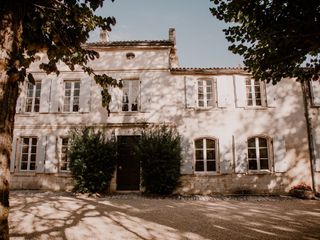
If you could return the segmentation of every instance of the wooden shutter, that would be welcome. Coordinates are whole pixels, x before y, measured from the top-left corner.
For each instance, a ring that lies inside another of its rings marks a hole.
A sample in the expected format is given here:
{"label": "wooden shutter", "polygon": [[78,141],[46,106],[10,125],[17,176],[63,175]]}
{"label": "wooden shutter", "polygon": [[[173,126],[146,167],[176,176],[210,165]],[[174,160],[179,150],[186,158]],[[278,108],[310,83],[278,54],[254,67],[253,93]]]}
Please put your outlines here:
{"label": "wooden shutter", "polygon": [[109,105],[109,108],[111,112],[117,112],[121,111],[122,103],[122,95],[123,97],[122,90],[120,88],[116,87],[110,87],[109,90],[109,92],[111,96],[111,101]]}
{"label": "wooden shutter", "polygon": [[189,108],[193,108],[197,107],[197,81],[194,79],[189,77],[185,77],[185,89],[186,95],[185,93],[186,101],[186,107]]}
{"label": "wooden shutter", "polygon": [[313,131],[313,139],[314,155],[315,156],[314,169],[315,171],[320,172],[320,129],[317,135],[317,133],[314,129]]}
{"label": "wooden shutter", "polygon": [[225,107],[230,106],[231,102],[231,96],[233,92],[233,78],[228,76],[224,76],[222,77],[218,77],[216,81],[217,81],[217,88],[218,102],[218,106],[221,107]]}
{"label": "wooden shutter", "polygon": [[88,112],[90,111],[91,93],[91,85],[92,81],[91,78],[87,77],[88,78],[83,78],[81,79],[80,88],[80,99],[79,101],[80,107],[79,111],[82,112]]}
{"label": "wooden shutter", "polygon": [[47,135],[46,138],[46,147],[45,168],[45,172],[50,173],[54,173],[58,172],[58,161],[56,152],[57,152],[56,148],[57,144],[57,140],[56,136],[52,135]]}
{"label": "wooden shutter", "polygon": [[266,84],[266,98],[267,106],[270,107],[276,107],[276,93],[277,95],[276,89],[277,85],[273,85],[271,82]]}
{"label": "wooden shutter", "polygon": [[38,137],[37,147],[36,160],[36,172],[40,173],[44,172],[44,166],[46,151],[46,136],[42,136]]}
{"label": "wooden shutter", "polygon": [[[219,158],[220,160],[218,164],[219,164],[220,172],[221,174],[225,174],[232,173],[232,164],[233,160],[232,143],[227,138],[223,139],[221,138],[219,142],[220,143],[219,145],[220,147],[217,147],[217,150],[219,154],[220,152]],[[218,144],[216,145],[218,146]]]}
{"label": "wooden shutter", "polygon": [[20,148],[20,139],[16,137],[14,137],[13,140],[12,145],[12,149],[10,161],[10,171],[11,173],[15,172],[15,168],[17,161],[18,154],[17,154]]}
{"label": "wooden shutter", "polygon": [[184,138],[184,139],[181,140],[182,150],[182,159],[183,159],[181,163],[181,173],[184,174],[193,174],[193,173],[194,153],[192,152],[194,151],[193,142],[192,140],[190,141]]}
{"label": "wooden shutter", "polygon": [[40,112],[45,113],[49,112],[50,100],[51,81],[51,79],[45,78],[41,80],[41,87],[40,104]]}
{"label": "wooden shutter", "polygon": [[150,110],[151,98],[150,89],[148,89],[147,84],[149,84],[145,81],[141,80],[140,83],[140,111],[143,112],[149,112]]}
{"label": "wooden shutter", "polygon": [[63,104],[63,98],[64,94],[63,89],[64,89],[63,84],[63,80],[60,78],[54,78],[56,79],[52,79],[51,92],[51,105],[50,112],[56,112],[54,113],[61,112],[62,112]]}
{"label": "wooden shutter", "polygon": [[26,99],[27,89],[28,82],[26,80],[25,82],[20,84],[19,86],[20,92],[19,96],[17,100],[16,107],[16,113],[19,113],[24,112],[25,103]]}
{"label": "wooden shutter", "polygon": [[247,106],[246,89],[246,77],[244,76],[235,76],[234,79],[234,83],[236,95],[236,106],[239,107],[243,107]]}
{"label": "wooden shutter", "polygon": [[246,173],[248,168],[247,151],[247,139],[243,137],[237,137],[239,138],[235,138],[235,157],[236,155],[235,164],[235,172],[238,173]]}
{"label": "wooden shutter", "polygon": [[316,81],[311,81],[311,88],[312,100],[312,104],[315,106],[320,106],[320,80]]}
{"label": "wooden shutter", "polygon": [[275,172],[286,172],[288,169],[289,165],[285,157],[286,157],[286,150],[285,141],[284,137],[279,135],[280,136],[275,136],[273,139],[273,150],[274,168]]}

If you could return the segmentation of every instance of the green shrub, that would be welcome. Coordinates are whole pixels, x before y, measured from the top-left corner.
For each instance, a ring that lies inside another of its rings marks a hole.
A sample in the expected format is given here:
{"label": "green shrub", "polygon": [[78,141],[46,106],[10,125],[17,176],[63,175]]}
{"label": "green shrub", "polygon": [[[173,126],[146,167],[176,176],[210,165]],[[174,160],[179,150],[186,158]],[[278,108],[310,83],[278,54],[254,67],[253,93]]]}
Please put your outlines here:
{"label": "green shrub", "polygon": [[106,192],[110,184],[115,169],[117,156],[116,149],[116,143],[105,138],[102,132],[94,132],[93,129],[88,128],[84,128],[79,130],[74,130],[70,132],[70,143],[69,150],[70,168],[74,182],[74,191],[84,193],[84,192],[99,193]]}
{"label": "green shrub", "polygon": [[138,145],[136,150],[138,158],[140,159],[142,171],[142,185],[147,193],[160,194],[160,195],[171,194],[177,186],[179,182],[180,174],[181,150],[179,134],[173,129],[167,126],[163,126],[159,127],[156,127],[143,131]]}

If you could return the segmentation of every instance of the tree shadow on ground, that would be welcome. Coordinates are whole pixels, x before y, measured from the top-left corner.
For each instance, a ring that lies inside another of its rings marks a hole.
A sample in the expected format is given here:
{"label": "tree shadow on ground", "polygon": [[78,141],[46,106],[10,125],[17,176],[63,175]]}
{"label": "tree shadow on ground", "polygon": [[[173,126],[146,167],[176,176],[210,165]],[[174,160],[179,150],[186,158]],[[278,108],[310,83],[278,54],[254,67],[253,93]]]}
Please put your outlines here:
{"label": "tree shadow on ground", "polygon": [[208,239],[320,239],[320,201],[284,200],[278,198],[239,200],[235,199],[202,201],[163,199],[147,199],[136,195],[120,197],[91,198],[83,195],[75,196],[69,193],[33,192],[13,191],[11,195],[10,231],[12,239],[60,239],[64,240],[77,239],[189,239],[199,240]]}

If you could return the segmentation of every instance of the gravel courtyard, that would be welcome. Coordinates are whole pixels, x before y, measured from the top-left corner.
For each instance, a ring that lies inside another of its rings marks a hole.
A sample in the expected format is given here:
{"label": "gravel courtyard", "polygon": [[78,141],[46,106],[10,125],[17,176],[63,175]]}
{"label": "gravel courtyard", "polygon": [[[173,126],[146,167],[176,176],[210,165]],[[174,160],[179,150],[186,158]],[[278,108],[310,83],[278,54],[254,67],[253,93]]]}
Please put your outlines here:
{"label": "gravel courtyard", "polygon": [[216,239],[299,239],[320,239],[320,200],[301,200],[286,198],[247,197],[241,198],[211,198],[207,197],[174,199],[153,199],[141,197],[137,195],[120,195],[100,198],[90,197],[83,195],[75,196],[70,193],[62,193],[22,191],[12,191],[10,196],[11,206],[9,221],[11,239],[79,239],[83,240],[96,239],[110,240],[151,239],[188,239],[193,240]]}

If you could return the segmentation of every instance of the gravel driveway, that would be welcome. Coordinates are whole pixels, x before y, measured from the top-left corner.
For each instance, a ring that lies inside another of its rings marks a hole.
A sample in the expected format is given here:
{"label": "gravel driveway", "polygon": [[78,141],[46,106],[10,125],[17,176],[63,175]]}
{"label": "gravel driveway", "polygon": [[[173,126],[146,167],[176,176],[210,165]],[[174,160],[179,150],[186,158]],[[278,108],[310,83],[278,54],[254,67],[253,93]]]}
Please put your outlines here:
{"label": "gravel driveway", "polygon": [[122,195],[110,197],[96,198],[83,195],[75,196],[69,193],[36,192],[28,191],[12,191],[10,197],[11,210],[9,219],[11,239],[79,239],[83,240],[96,239],[110,240],[151,239],[189,239],[193,240],[216,239],[299,239],[320,239],[320,200],[301,200],[286,198],[249,197],[245,198],[209,198],[155,199],[145,198],[135,195]]}

